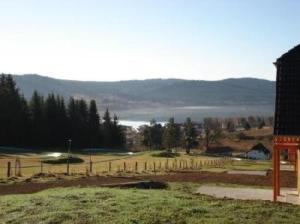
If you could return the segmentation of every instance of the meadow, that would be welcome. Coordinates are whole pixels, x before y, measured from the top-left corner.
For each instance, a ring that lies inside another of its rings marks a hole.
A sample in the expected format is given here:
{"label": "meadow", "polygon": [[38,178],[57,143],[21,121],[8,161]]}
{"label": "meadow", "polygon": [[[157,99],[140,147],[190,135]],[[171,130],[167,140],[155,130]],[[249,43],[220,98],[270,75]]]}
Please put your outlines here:
{"label": "meadow", "polygon": [[296,206],[286,204],[257,201],[247,201],[223,199],[216,199],[206,196],[195,194],[195,189],[200,185],[194,184],[184,184],[174,183],[169,185],[169,189],[159,190],[131,189],[105,188],[97,188],[93,187],[83,188],[59,188],[46,190],[41,192],[27,195],[9,195],[0,197],[0,223],[93,223],[118,223],[122,224],[136,223],[155,224],[164,223],[203,223],[207,224],[218,223],[245,223],[300,223],[300,208]]}

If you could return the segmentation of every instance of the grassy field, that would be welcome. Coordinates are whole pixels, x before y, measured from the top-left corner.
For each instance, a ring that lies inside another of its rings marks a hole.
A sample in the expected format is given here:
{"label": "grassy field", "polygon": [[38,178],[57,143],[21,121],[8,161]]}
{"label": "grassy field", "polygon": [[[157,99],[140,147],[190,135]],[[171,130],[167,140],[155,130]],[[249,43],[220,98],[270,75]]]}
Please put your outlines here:
{"label": "grassy field", "polygon": [[[152,156],[155,152],[151,152],[143,152],[131,154],[121,153],[99,153],[91,156],[93,163],[93,173],[108,173],[109,169],[109,163],[111,163],[111,174],[118,172],[124,171],[124,163],[126,163],[126,172],[136,172],[135,167],[137,162],[138,173],[152,171],[154,170],[154,164],[155,162],[156,171],[159,172],[159,170],[163,171],[168,163],[169,170],[173,168],[175,161],[179,169],[180,161],[187,163],[189,167],[192,162],[197,163],[203,163],[209,161],[215,161],[221,158],[202,156],[191,156],[187,155],[183,152],[179,153],[179,157],[172,158],[156,157]],[[41,172],[41,160],[50,159],[41,154],[34,154],[30,153],[20,154],[3,154],[0,158],[0,177],[5,177],[7,170],[7,162],[11,161],[13,169],[14,167],[15,159],[18,158],[21,160],[22,172],[22,176],[29,176]],[[69,165],[71,173],[85,173],[89,168],[90,156],[85,154],[72,154],[84,160],[84,163],[74,164]],[[66,164],[49,164],[43,163],[43,172],[58,173],[62,173],[66,172]],[[145,171],[145,163],[147,163],[147,171]]]}
{"label": "grassy field", "polygon": [[[150,171],[154,169],[154,162],[157,169],[160,167],[164,167],[167,160],[167,158],[159,157],[153,157],[152,154],[156,152],[146,152],[136,153],[132,155],[123,152],[113,152],[112,150],[92,155],[93,167],[93,173],[103,174],[108,172],[109,166],[109,162],[111,162],[111,169],[110,173],[114,174],[123,170],[124,170],[124,161],[126,164],[126,172],[136,173],[135,167],[136,161],[138,164],[138,173],[152,172]],[[10,148],[6,149],[2,147],[0,150],[0,178],[6,176],[7,168],[7,162],[10,161],[13,168],[16,158],[21,158],[22,174],[24,176],[29,176],[41,172],[41,161],[52,158],[47,157],[45,153],[38,153],[34,150]],[[228,146],[240,152],[248,150],[254,145],[261,142],[266,146],[271,149],[271,144],[272,128],[264,128],[262,129],[253,129],[246,131],[230,133],[225,133],[223,137],[218,141],[221,146]],[[226,163],[226,167],[218,168],[206,166],[201,168],[203,170],[208,170],[217,172],[227,170],[234,170],[238,169],[243,170],[268,170],[271,166],[271,161],[249,161],[245,160],[239,161],[236,160],[231,163]],[[192,152],[197,152],[196,155],[190,156],[185,154],[183,149],[178,158],[168,158],[169,168],[172,168],[174,162],[177,161],[178,167],[181,160],[190,165],[192,159],[196,163],[221,159],[216,157],[210,157],[199,155],[199,150],[192,150]],[[85,173],[89,168],[89,164],[90,156],[87,154],[73,153],[74,155],[84,160],[84,163],[78,164],[72,164],[70,168],[70,173]],[[43,172],[48,173],[62,173],[66,172],[66,164],[59,165],[47,164],[43,163]],[[242,133],[250,139],[239,139],[237,136]],[[43,151],[55,152],[55,149],[51,149],[43,148]],[[147,162],[147,171],[145,171],[145,162]],[[58,152],[63,149],[57,149]]]}
{"label": "grassy field", "polygon": [[0,197],[0,223],[107,223],[157,223],[207,223],[241,223],[245,224],[250,223],[300,223],[300,207],[291,205],[267,202],[253,201],[223,200],[194,194],[197,185],[187,184],[171,184],[169,189],[161,190],[123,189],[95,188],[66,188],[52,189],[29,195],[13,195]]}

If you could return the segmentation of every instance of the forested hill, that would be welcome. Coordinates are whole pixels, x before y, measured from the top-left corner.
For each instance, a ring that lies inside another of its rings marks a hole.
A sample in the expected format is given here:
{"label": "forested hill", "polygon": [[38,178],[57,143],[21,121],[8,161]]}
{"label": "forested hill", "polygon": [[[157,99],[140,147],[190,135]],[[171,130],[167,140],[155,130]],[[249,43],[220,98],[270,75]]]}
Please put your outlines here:
{"label": "forested hill", "polygon": [[169,106],[184,106],[211,105],[215,106],[222,105],[269,105],[274,103],[275,95],[275,82],[266,80],[250,78],[232,79],[227,79],[219,81],[202,81],[171,79],[160,79],[123,81],[113,82],[91,82],[62,80],[36,75],[13,76],[20,90],[26,97],[30,97],[35,89],[44,95],[52,92],[63,96],[67,98],[71,96],[88,99],[96,99],[97,103],[101,106],[119,110],[137,107],[152,107],[164,105]]}

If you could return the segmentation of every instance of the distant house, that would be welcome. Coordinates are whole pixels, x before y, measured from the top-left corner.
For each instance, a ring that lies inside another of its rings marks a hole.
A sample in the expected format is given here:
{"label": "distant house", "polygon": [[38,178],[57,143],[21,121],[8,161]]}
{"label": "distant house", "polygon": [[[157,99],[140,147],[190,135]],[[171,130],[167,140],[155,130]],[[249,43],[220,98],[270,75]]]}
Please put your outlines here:
{"label": "distant house", "polygon": [[251,159],[263,160],[267,160],[271,158],[271,154],[270,150],[265,147],[262,143],[260,143],[252,147],[249,151],[245,153],[245,157]]}
{"label": "distant house", "polygon": [[225,146],[216,146],[214,147],[209,147],[205,152],[206,154],[218,156],[232,156],[233,149],[231,147]]}

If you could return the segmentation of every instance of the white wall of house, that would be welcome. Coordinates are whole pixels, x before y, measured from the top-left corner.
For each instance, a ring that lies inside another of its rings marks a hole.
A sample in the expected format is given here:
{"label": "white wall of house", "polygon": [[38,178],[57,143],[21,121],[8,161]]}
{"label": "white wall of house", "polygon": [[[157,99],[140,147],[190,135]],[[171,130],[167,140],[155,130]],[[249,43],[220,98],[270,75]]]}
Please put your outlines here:
{"label": "white wall of house", "polygon": [[251,159],[266,160],[270,159],[270,154],[266,154],[262,151],[256,150],[252,150],[246,153],[246,157]]}

